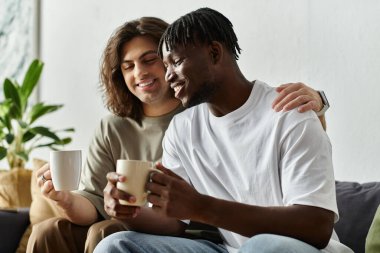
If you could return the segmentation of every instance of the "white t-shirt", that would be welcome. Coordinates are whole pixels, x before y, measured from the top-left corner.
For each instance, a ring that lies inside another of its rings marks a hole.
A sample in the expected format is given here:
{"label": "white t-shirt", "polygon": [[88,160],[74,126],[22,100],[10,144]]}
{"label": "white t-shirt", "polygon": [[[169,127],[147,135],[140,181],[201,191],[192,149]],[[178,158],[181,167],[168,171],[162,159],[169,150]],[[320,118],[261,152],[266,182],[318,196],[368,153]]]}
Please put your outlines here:
{"label": "white t-shirt", "polygon": [[[277,94],[273,88],[262,82],[256,81],[248,100],[238,109],[222,117],[215,117],[209,110],[205,103],[188,109],[174,117],[166,132],[163,143],[163,165],[172,170],[193,185],[198,192],[221,199],[260,206],[288,206],[297,204],[320,207],[334,212],[336,221],[338,218],[330,141],[314,112],[299,113],[295,110],[277,113],[271,108],[271,104]],[[248,238],[220,228],[227,249],[231,252],[236,252]],[[343,252],[344,245],[330,241],[327,252]]]}

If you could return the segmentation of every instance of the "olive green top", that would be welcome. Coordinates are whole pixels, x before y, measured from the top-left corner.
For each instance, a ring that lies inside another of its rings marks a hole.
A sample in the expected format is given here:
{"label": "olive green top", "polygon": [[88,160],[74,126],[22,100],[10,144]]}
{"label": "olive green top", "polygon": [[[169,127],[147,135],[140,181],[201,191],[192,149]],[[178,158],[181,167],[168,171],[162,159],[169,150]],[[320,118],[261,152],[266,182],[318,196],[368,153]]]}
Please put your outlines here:
{"label": "olive green top", "polygon": [[142,160],[157,162],[162,158],[162,140],[166,130],[173,116],[184,110],[181,105],[177,109],[165,115],[157,117],[143,117],[141,125],[132,119],[119,117],[112,115],[107,116],[102,119],[96,131],[88,151],[86,163],[84,165],[81,177],[80,190],[74,192],[87,198],[95,206],[97,210],[104,219],[110,218],[104,210],[103,191],[107,183],[106,177],[107,173],[116,171],[116,161],[119,159]]}
{"label": "olive green top", "polygon": [[376,253],[380,252],[380,207],[378,207],[378,208],[371,226],[367,236],[366,239],[365,253]]}

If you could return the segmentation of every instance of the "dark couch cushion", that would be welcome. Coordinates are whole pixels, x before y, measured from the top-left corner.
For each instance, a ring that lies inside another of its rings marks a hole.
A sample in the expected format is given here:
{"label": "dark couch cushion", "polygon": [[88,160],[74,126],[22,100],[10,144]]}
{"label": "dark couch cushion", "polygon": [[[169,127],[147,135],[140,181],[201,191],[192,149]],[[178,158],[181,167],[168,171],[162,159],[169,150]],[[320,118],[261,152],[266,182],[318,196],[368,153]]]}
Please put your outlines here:
{"label": "dark couch cushion", "polygon": [[365,253],[365,242],[367,234],[378,206],[380,205],[380,182],[373,182],[360,184],[355,182],[343,182],[337,181],[336,183],[337,203],[340,216],[340,220],[335,225],[335,229],[341,242],[351,248],[355,253]]}
{"label": "dark couch cushion", "polygon": [[25,208],[26,209],[20,209],[16,211],[0,211],[0,236],[1,240],[0,247],[0,253],[14,253],[18,246],[20,239],[23,234],[29,223],[29,209]]}

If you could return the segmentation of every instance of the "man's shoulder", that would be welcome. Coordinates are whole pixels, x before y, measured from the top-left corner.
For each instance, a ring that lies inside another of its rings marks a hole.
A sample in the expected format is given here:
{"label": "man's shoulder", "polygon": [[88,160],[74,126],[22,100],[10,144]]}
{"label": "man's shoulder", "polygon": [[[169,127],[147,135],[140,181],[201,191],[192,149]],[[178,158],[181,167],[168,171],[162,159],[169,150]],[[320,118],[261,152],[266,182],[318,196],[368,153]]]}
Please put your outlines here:
{"label": "man's shoulder", "polygon": [[276,92],[275,88],[264,82],[259,80],[256,80],[254,83],[254,93],[258,93],[256,95],[260,97],[260,98],[266,102],[263,103],[267,104],[268,102],[271,104],[273,100],[277,97],[278,93]]}
{"label": "man's shoulder", "polygon": [[315,120],[319,122],[316,113],[313,111],[309,111],[300,113],[297,108],[296,108],[289,111],[283,112],[278,112],[278,117],[280,120],[292,122],[295,124],[308,120]]}
{"label": "man's shoulder", "polygon": [[[275,115],[275,121],[276,129],[286,135],[295,131],[305,131],[305,128],[315,129],[312,131],[321,130],[319,132],[324,135],[325,134],[319,120],[314,111],[309,111],[301,113],[296,109],[294,109],[286,112],[277,112]],[[315,136],[318,136],[318,132],[314,132]]]}
{"label": "man's shoulder", "polygon": [[295,125],[308,120],[318,120],[318,119],[314,111],[308,111],[302,113],[298,112],[298,108],[293,109],[289,111],[283,111],[277,112],[272,109],[271,105],[274,100],[278,95],[274,87],[270,86],[264,82],[260,81],[255,81],[255,90],[258,94],[259,92],[261,111],[266,113],[270,118],[274,119],[277,123],[285,123],[286,126]]}

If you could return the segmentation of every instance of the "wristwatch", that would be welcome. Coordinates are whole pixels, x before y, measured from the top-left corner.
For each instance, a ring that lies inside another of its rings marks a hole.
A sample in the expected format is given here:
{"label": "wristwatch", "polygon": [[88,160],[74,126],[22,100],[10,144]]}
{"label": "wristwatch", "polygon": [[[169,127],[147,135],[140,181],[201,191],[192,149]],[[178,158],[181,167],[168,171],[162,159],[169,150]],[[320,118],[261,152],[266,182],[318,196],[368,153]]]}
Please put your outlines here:
{"label": "wristwatch", "polygon": [[326,96],[324,92],[325,91],[318,91],[319,94],[322,100],[323,105],[322,109],[318,112],[317,111],[317,116],[321,116],[325,114],[324,113],[328,110],[330,106]]}

